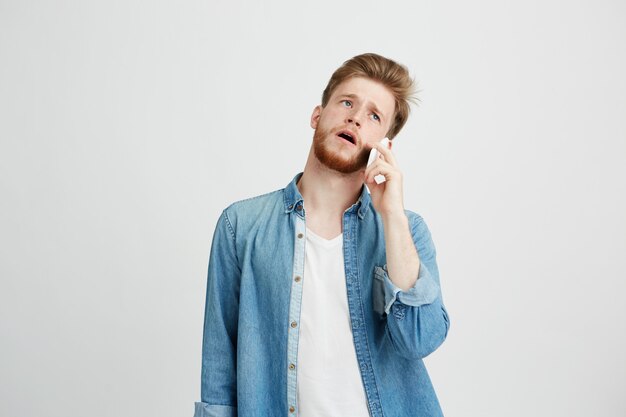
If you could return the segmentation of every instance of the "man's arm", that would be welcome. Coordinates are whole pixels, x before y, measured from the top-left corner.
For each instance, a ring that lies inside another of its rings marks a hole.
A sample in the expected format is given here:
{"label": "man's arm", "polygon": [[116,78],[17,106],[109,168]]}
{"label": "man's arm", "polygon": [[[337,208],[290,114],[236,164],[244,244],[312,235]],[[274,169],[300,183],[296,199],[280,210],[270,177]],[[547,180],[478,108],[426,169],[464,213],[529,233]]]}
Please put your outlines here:
{"label": "man's arm", "polygon": [[[409,358],[422,358],[433,352],[446,338],[449,327],[449,318],[442,301],[435,249],[430,232],[422,218],[412,213],[409,219],[403,205],[402,174],[390,149],[380,144],[373,145],[383,155],[365,170],[365,183],[369,186],[374,207],[383,219],[387,263],[384,269],[378,272],[384,282],[385,300],[385,311],[387,315],[387,329],[390,339],[400,355]],[[373,179],[378,175],[383,175],[386,181],[378,185]]]}
{"label": "man's arm", "polygon": [[415,285],[418,278],[418,272],[420,268],[420,260],[410,232],[408,219],[403,210],[395,213],[384,214],[382,217],[383,221],[386,250],[387,268],[389,277],[396,286],[405,292]]}
{"label": "man's arm", "polygon": [[[405,291],[413,287],[418,277],[418,272],[420,268],[420,259],[414,244],[409,225],[409,221],[405,213],[403,199],[403,176],[397,165],[396,159],[390,149],[379,143],[372,146],[381,154],[373,163],[366,168],[364,175],[364,182],[369,186],[373,205],[375,209],[381,216],[383,221],[388,274],[396,286]],[[386,178],[383,183],[379,184],[374,180],[377,175],[382,175]]]}
{"label": "man's arm", "polygon": [[202,352],[201,401],[196,403],[194,417],[236,417],[237,392],[236,394],[236,349],[238,320],[240,271],[235,249],[235,235],[225,210],[218,221],[213,238],[208,270],[203,342]]}
{"label": "man's arm", "polygon": [[[389,263],[395,261],[401,262],[404,248],[398,253],[394,253],[394,249],[387,247],[387,266],[380,272],[384,283],[385,299],[385,311],[387,315],[387,330],[390,338],[400,355],[409,358],[422,358],[428,355],[438,348],[446,338],[449,328],[449,318],[442,300],[438,268],[436,261],[436,250],[429,229],[421,217],[411,213],[411,225],[406,229],[411,239],[410,245],[419,255],[419,264],[418,271],[411,277],[407,275],[407,279],[412,279],[414,283],[409,289],[402,289],[396,284],[392,274],[393,270]],[[385,230],[385,239],[393,240],[396,238],[391,230]],[[395,270],[405,272],[400,263],[394,266]]]}

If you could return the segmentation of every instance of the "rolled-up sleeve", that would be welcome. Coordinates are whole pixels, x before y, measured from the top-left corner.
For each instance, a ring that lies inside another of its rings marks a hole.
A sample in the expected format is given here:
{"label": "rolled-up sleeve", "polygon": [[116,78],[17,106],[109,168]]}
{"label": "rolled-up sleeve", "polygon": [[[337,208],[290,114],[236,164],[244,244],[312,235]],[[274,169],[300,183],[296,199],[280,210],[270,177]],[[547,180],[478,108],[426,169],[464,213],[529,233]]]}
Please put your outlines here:
{"label": "rolled-up sleeve", "polygon": [[433,278],[425,265],[421,262],[417,280],[413,287],[406,291],[402,290],[393,283],[390,279],[387,272],[386,265],[382,268],[376,267],[376,274],[384,281],[385,305],[384,311],[388,315],[393,304],[396,300],[406,305],[417,307],[434,302],[440,291],[438,283]]}
{"label": "rolled-up sleeve", "polygon": [[405,291],[396,286],[389,278],[386,266],[376,268],[375,273],[384,283],[385,306],[384,310],[387,315],[387,330],[390,338],[400,355],[409,358],[423,358],[438,348],[443,342],[447,336],[450,322],[447,311],[443,303],[439,277],[439,272],[436,260],[436,251],[429,229],[421,216],[411,212],[407,212],[410,221],[412,237],[420,259],[420,266],[417,279],[413,287]]}
{"label": "rolled-up sleeve", "polygon": [[195,410],[194,417],[236,417],[237,415],[236,409],[235,407],[219,405],[211,405],[206,403],[200,402],[195,402]]}

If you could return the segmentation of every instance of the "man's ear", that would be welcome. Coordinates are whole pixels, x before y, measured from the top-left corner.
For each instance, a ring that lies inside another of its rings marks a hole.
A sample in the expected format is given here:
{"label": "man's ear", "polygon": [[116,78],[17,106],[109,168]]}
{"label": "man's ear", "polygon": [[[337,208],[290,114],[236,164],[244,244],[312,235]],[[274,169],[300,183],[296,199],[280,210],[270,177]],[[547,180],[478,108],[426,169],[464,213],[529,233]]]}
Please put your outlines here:
{"label": "man's ear", "polygon": [[393,145],[393,139],[390,139],[388,142],[388,149],[391,150]]}
{"label": "man's ear", "polygon": [[310,125],[313,129],[316,129],[320,118],[322,109],[321,105],[319,105],[315,107],[311,116]]}

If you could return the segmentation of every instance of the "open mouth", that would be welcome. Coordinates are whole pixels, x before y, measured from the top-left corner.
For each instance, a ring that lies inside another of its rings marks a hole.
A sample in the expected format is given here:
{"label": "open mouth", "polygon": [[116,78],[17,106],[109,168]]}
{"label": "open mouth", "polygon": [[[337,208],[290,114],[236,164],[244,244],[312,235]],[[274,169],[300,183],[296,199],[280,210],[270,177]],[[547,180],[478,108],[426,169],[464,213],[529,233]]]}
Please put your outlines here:
{"label": "open mouth", "polygon": [[356,140],[349,134],[345,132],[340,132],[337,136],[353,144],[354,145],[356,144]]}

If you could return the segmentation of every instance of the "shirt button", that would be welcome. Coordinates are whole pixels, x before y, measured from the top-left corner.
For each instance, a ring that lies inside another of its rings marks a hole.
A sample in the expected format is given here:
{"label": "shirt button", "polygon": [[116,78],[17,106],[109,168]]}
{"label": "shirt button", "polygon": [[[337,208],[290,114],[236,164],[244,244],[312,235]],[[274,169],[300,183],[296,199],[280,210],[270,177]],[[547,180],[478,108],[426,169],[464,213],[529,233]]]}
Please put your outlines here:
{"label": "shirt button", "polygon": [[299,282],[301,281],[301,277],[300,276],[296,276],[294,280],[296,281],[294,282]]}
{"label": "shirt button", "polygon": [[293,370],[295,369],[295,365],[292,363],[290,363],[289,366],[289,370]]}
{"label": "shirt button", "polygon": [[298,233],[297,237],[299,238],[303,238],[303,234],[302,233]]}
{"label": "shirt button", "polygon": [[301,211],[302,209],[302,204],[298,204],[296,207],[296,210]]}
{"label": "shirt button", "polygon": [[291,323],[291,327],[293,328],[297,327],[297,323],[296,321],[292,321]]}
{"label": "shirt button", "polygon": [[296,412],[295,411],[295,407],[291,406],[289,408],[289,412],[292,413]]}

